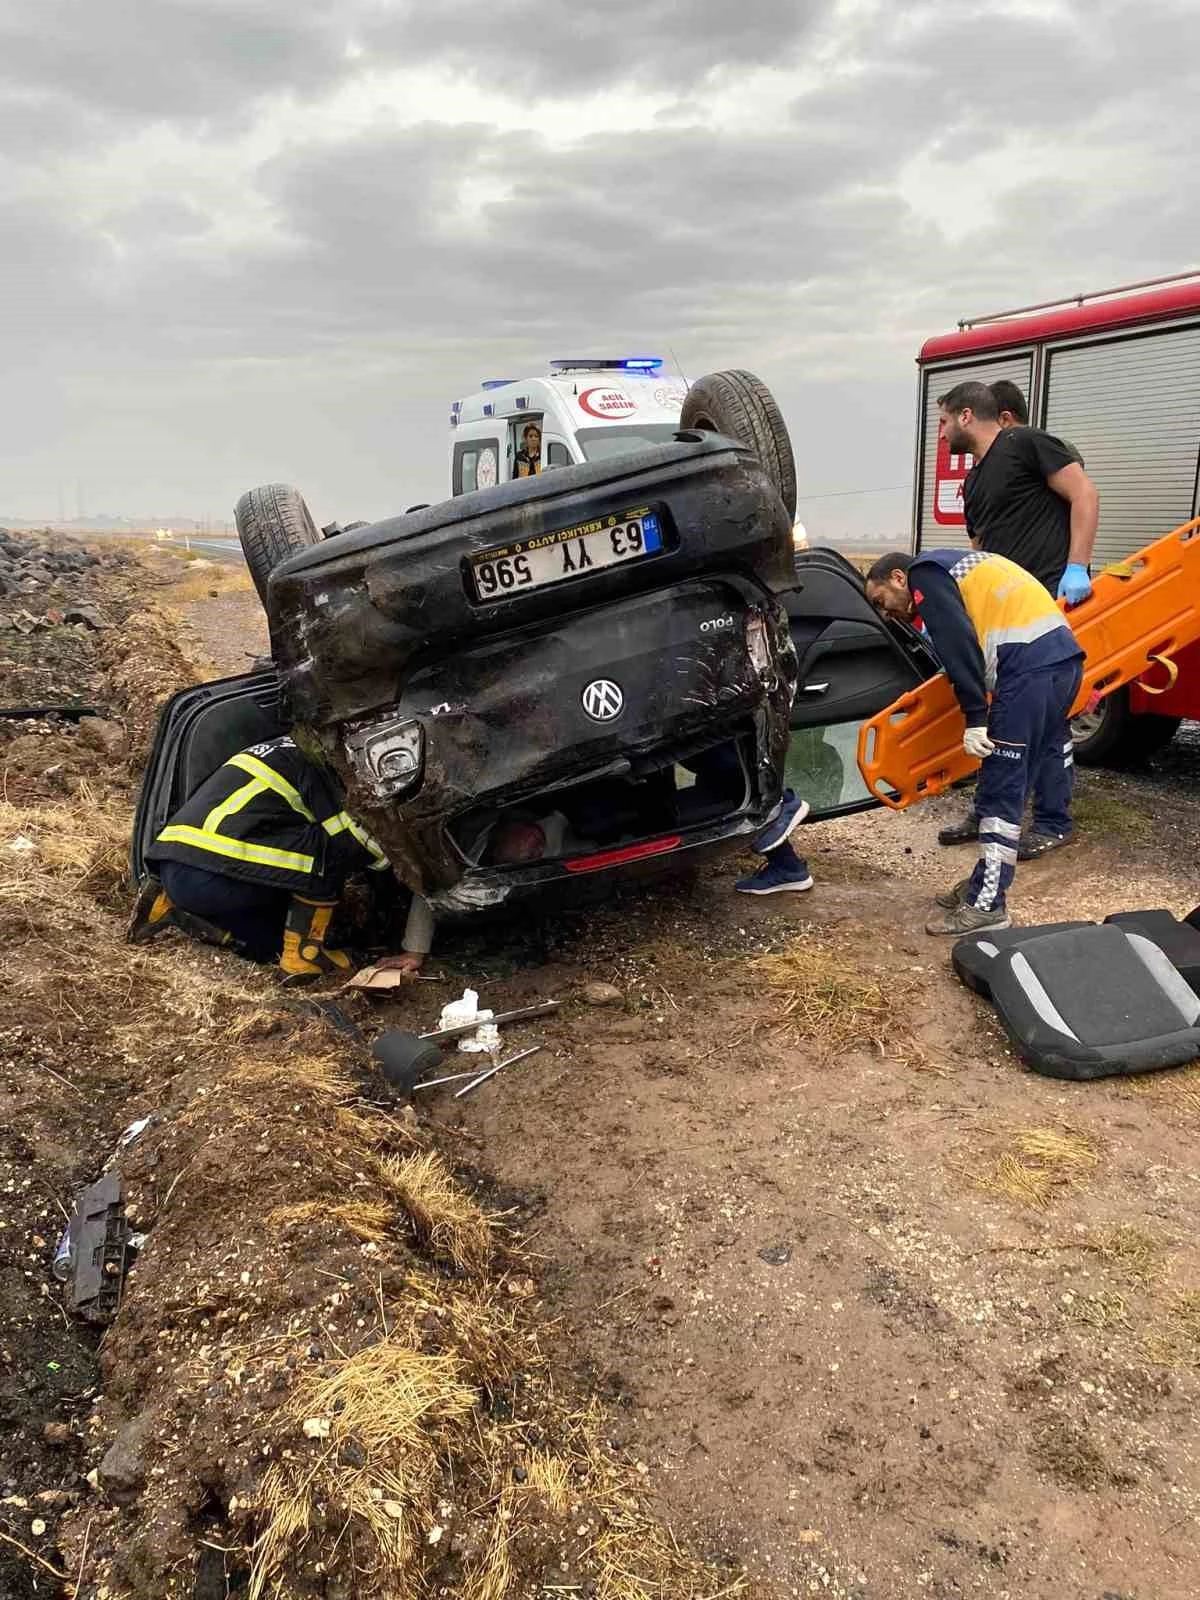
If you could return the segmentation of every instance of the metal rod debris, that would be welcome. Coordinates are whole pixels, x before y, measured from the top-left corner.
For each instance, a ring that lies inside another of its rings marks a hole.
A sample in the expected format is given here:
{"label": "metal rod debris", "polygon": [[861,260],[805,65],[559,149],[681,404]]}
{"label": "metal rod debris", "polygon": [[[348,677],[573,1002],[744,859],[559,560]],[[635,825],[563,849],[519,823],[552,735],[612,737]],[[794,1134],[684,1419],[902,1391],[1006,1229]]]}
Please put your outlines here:
{"label": "metal rod debris", "polygon": [[477,1067],[469,1071],[441,1077],[413,1085],[413,1093],[422,1090],[462,1081],[466,1079],[477,1079],[480,1075]]}
{"label": "metal rod debris", "polygon": [[526,1049],[499,1063],[456,1092],[454,1098],[460,1098],[468,1094],[492,1077],[505,1068],[512,1065],[541,1050],[542,1044],[537,1044]]}

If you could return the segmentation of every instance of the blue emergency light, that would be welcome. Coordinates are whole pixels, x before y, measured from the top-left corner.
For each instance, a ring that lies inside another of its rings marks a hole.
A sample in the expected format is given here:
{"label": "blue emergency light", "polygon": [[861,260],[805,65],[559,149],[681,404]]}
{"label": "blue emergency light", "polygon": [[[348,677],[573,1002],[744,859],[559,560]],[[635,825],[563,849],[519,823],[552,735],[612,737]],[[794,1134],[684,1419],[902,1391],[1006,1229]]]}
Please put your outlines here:
{"label": "blue emergency light", "polygon": [[481,384],[481,388],[484,392],[507,386],[516,381],[508,379],[493,380],[484,380]]}

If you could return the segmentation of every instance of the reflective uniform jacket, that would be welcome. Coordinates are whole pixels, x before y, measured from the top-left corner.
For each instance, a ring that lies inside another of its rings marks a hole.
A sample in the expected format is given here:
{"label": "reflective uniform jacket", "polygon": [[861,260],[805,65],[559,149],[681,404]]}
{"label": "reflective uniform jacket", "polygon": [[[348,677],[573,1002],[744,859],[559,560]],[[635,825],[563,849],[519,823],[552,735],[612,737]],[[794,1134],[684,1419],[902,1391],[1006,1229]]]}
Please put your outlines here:
{"label": "reflective uniform jacket", "polygon": [[986,726],[989,694],[995,691],[1000,679],[1041,670],[1084,656],[1066,617],[1045,586],[1004,556],[978,551],[936,550],[924,552],[909,567],[908,579],[917,612],[932,645],[953,686],[969,726]]}
{"label": "reflective uniform jacket", "polygon": [[319,900],[337,899],[347,878],[356,870],[387,871],[389,863],[378,843],[343,807],[344,796],[332,775],[308,759],[288,736],[249,748],[234,756],[202,783],[159,835],[148,854],[149,861],[172,860],[241,879],[272,885]]}

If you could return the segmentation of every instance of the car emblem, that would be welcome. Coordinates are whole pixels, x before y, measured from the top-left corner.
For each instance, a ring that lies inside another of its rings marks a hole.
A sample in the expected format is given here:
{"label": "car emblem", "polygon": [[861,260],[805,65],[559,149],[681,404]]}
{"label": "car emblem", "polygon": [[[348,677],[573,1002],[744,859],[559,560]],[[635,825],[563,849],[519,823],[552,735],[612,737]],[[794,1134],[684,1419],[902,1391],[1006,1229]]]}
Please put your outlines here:
{"label": "car emblem", "polygon": [[624,697],[621,688],[614,681],[602,678],[589,682],[582,691],[581,700],[584,711],[593,720],[600,722],[610,722],[620,715],[624,707]]}

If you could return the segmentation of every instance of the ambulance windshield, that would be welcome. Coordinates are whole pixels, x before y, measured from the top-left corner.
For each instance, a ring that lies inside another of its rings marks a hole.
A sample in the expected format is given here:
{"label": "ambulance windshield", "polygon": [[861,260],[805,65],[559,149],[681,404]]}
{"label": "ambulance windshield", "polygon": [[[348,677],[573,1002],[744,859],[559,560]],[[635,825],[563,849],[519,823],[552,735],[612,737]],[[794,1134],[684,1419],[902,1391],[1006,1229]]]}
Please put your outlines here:
{"label": "ambulance windshield", "polygon": [[576,437],[586,460],[595,461],[637,452],[670,441],[678,430],[678,424],[632,424],[577,430]]}

